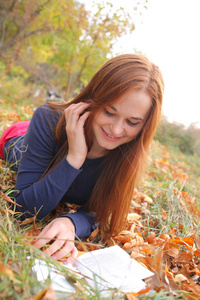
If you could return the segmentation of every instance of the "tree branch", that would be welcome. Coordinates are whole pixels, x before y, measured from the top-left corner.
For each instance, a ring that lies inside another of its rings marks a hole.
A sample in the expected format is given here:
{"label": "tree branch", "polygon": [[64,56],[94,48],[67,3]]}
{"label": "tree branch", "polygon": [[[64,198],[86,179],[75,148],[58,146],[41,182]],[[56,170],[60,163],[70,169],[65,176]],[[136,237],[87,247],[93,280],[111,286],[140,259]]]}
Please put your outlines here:
{"label": "tree branch", "polygon": [[[34,21],[36,17],[40,14],[41,10],[52,0],[47,0],[45,3],[38,7],[37,7],[35,11],[33,11],[28,20],[24,20],[24,22],[19,26],[14,34],[11,39],[7,43],[4,47],[3,44],[1,50],[1,55],[4,55],[7,50],[12,47],[18,42],[16,41],[21,41],[34,34],[40,32],[44,30],[44,28],[42,28],[23,34],[24,31],[30,23]],[[14,0],[11,7],[13,8],[15,3],[16,3],[16,0]],[[18,37],[20,34],[20,39],[18,39]]]}

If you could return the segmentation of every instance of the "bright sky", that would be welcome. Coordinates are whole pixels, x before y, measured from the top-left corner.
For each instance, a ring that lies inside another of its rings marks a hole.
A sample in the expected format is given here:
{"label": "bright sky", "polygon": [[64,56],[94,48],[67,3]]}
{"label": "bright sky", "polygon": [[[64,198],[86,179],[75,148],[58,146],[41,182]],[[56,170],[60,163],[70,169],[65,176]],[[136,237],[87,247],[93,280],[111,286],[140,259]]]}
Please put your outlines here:
{"label": "bright sky", "polygon": [[[147,9],[143,11],[140,17],[135,17],[133,8],[133,3],[139,2],[143,3],[143,0],[122,0],[124,1],[111,0],[115,7],[120,6],[127,8],[135,21],[136,28],[132,35],[128,37],[121,38],[115,46],[115,53],[134,53],[135,49],[142,52],[151,60],[159,66],[162,71],[165,83],[165,90],[163,110],[164,115],[171,121],[175,121],[187,125],[191,123],[199,123],[196,125],[200,126],[200,94],[199,90],[200,86],[200,43],[199,39],[200,33],[200,0],[148,0]],[[87,0],[82,1],[87,3]]]}

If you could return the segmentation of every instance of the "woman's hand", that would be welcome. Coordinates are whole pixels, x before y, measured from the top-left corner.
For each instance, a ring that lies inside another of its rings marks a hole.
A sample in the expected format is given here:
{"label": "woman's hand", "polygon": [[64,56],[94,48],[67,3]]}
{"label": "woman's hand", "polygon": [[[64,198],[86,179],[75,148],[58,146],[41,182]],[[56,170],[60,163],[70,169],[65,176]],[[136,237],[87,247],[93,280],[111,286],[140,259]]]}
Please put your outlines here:
{"label": "woman's hand", "polygon": [[77,256],[78,255],[78,251],[74,244],[75,228],[73,223],[69,218],[65,217],[61,217],[53,220],[44,228],[38,236],[38,238],[37,242],[35,242],[34,246],[38,248],[40,248],[47,244],[54,239],[55,239],[53,243],[47,247],[44,253],[51,256],[56,260],[58,260],[64,257],[71,252],[71,256],[66,259],[67,264],[68,263],[72,263]]}
{"label": "woman's hand", "polygon": [[85,160],[87,155],[88,150],[85,137],[84,130],[84,125],[90,113],[89,111],[84,111],[91,105],[88,103],[81,102],[76,104],[72,104],[64,111],[65,115],[66,123],[66,132],[68,140],[69,150],[68,148],[67,160],[74,168],[78,169],[81,167]]}

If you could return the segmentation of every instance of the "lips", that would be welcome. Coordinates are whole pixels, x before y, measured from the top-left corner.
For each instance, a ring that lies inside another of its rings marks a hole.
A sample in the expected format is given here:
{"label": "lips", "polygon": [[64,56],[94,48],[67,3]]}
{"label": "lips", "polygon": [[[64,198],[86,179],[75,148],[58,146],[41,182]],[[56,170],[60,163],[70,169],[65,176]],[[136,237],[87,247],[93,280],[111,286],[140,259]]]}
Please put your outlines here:
{"label": "lips", "polygon": [[116,137],[108,133],[102,128],[101,128],[104,135],[106,139],[110,140],[111,141],[116,141],[120,139],[120,137]]}

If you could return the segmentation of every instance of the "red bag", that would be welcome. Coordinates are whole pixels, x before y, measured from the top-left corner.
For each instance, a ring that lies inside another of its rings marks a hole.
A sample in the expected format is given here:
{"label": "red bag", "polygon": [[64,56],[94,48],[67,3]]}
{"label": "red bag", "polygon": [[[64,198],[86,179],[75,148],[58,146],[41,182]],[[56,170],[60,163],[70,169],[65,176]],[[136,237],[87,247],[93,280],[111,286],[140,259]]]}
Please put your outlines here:
{"label": "red bag", "polygon": [[24,121],[16,123],[6,129],[3,133],[0,139],[0,158],[4,158],[3,155],[3,150],[4,146],[10,139],[26,134],[28,127],[30,123],[30,119],[29,121]]}

